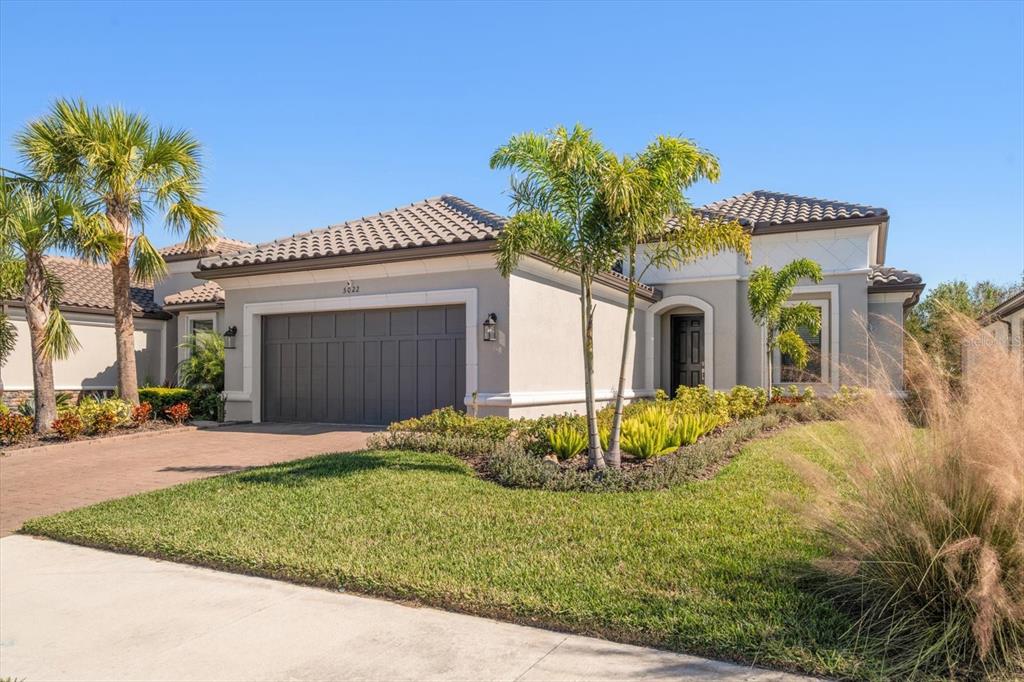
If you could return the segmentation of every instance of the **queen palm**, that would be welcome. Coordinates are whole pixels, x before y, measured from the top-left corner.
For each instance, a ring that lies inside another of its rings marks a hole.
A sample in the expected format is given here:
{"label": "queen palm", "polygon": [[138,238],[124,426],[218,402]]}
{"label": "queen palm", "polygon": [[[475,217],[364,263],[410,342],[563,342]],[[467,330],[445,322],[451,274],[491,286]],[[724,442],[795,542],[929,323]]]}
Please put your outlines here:
{"label": "queen palm", "polygon": [[824,276],[819,263],[807,258],[801,258],[793,261],[776,271],[766,265],[754,269],[750,276],[748,286],[748,302],[754,322],[765,329],[767,378],[765,387],[770,393],[773,379],[773,357],[775,348],[790,359],[797,368],[805,367],[809,358],[809,348],[797,331],[803,327],[815,334],[820,332],[821,319],[819,309],[806,302],[801,302],[791,306],[785,306],[796,285],[802,277],[819,283]]}
{"label": "queen palm", "polygon": [[156,210],[163,212],[166,225],[175,233],[183,233],[189,246],[199,250],[215,237],[220,214],[200,204],[202,171],[200,143],[187,131],[164,128],[155,129],[145,116],[115,107],[104,109],[87,107],[83,101],[57,100],[47,115],[29,124],[25,131],[16,136],[16,143],[26,163],[39,178],[79,191],[93,211],[105,218],[103,226],[109,237],[100,258],[110,263],[112,270],[119,394],[125,399],[138,403],[131,291],[133,281],[152,281],[166,273],[166,263],[145,234],[146,219]]}
{"label": "queen palm", "polygon": [[44,186],[0,176],[0,252],[4,255],[0,266],[5,287],[22,294],[31,347],[35,411],[35,432],[40,433],[47,431],[56,415],[56,406],[52,360],[65,358],[80,348],[78,342],[58,307],[63,285],[46,267],[43,255],[51,249],[74,250],[90,239],[82,234],[89,221],[83,217],[73,196],[63,192],[48,190]]}
{"label": "queen palm", "polygon": [[615,408],[606,457],[609,466],[620,466],[620,437],[628,359],[633,333],[637,283],[651,267],[676,267],[725,250],[733,250],[750,258],[750,234],[737,222],[703,217],[693,213],[684,191],[700,180],[718,181],[720,170],[717,159],[690,140],[671,136],[660,136],[639,155],[608,159],[603,173],[600,200],[604,220],[620,242],[623,256],[623,273],[629,277],[627,306]]}
{"label": "queen palm", "polygon": [[578,277],[580,286],[580,311],[588,434],[588,464],[593,468],[604,467],[597,427],[593,380],[593,281],[596,275],[611,268],[617,257],[617,247],[606,227],[598,218],[598,198],[602,168],[607,158],[604,148],[592,138],[590,131],[577,125],[571,131],[561,126],[547,134],[526,133],[515,136],[494,152],[490,162],[491,168],[513,168],[511,199],[514,213],[498,237],[497,265],[503,276],[509,277],[524,256],[532,254],[541,256],[555,267]]}

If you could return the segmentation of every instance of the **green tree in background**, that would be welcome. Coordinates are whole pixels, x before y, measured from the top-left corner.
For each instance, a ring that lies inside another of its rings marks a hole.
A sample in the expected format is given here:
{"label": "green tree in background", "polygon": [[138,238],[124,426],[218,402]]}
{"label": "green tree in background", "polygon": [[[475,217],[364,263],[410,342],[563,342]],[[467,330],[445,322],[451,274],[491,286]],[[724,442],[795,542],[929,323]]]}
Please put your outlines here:
{"label": "green tree in background", "polygon": [[45,117],[32,122],[14,140],[27,166],[39,179],[79,193],[93,212],[102,217],[107,237],[98,257],[110,263],[112,269],[119,394],[135,404],[138,400],[131,290],[134,281],[150,282],[166,274],[166,264],[145,233],[146,218],[155,210],[162,212],[169,230],[184,235],[189,246],[198,250],[208,244],[216,234],[220,214],[198,203],[202,190],[201,146],[188,131],[165,128],[155,129],[145,116],[118,108],[88,108],[83,101],[58,100]]}
{"label": "green tree in background", "polygon": [[987,280],[970,285],[965,280],[953,280],[940,283],[930,288],[920,303],[909,311],[905,325],[906,331],[919,342],[926,352],[935,359],[946,373],[954,377],[959,375],[961,368],[961,341],[954,325],[949,324],[951,317],[957,314],[976,319],[1024,287],[1024,278],[1017,284],[999,285]]}
{"label": "green tree in background", "polygon": [[816,335],[820,330],[821,321],[819,309],[803,301],[791,306],[786,305],[799,279],[809,279],[817,283],[822,280],[823,274],[819,264],[807,258],[800,258],[775,271],[768,266],[760,266],[752,272],[749,280],[748,303],[754,322],[766,330],[766,344],[765,348],[768,372],[765,387],[770,393],[773,379],[773,353],[775,349],[788,356],[797,368],[805,367],[809,358],[809,349],[797,330],[804,327]]}

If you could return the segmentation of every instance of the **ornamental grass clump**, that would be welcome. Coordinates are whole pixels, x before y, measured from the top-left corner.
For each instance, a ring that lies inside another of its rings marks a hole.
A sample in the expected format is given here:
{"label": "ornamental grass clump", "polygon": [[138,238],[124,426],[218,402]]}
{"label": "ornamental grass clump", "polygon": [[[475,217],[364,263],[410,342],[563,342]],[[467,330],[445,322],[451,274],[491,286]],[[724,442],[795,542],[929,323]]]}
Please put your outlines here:
{"label": "ornamental grass clump", "polygon": [[812,517],[834,549],[834,555],[816,566],[816,587],[854,613],[857,639],[887,666],[886,674],[894,677],[1015,678],[1024,674],[1024,377],[1020,363],[996,339],[966,320],[957,320],[956,328],[970,354],[970,364],[957,385],[914,345],[907,354],[909,388],[919,397],[924,427],[915,426],[895,392],[876,390],[871,400],[853,402],[845,414],[854,445],[852,469],[837,482],[817,473],[823,491],[839,489],[838,494],[820,494]]}

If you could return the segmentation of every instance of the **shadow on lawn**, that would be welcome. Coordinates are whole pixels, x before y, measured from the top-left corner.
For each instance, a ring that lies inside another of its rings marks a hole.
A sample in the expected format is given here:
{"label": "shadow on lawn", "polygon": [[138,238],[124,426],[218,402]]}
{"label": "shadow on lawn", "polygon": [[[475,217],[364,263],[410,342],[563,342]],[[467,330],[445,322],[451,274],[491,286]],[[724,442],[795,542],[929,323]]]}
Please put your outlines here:
{"label": "shadow on lawn", "polygon": [[237,474],[236,480],[246,483],[284,485],[303,485],[321,479],[338,478],[383,469],[407,472],[428,472],[469,476],[473,475],[459,462],[427,461],[399,453],[385,454],[373,452],[354,452],[324,455],[291,463],[275,465]]}

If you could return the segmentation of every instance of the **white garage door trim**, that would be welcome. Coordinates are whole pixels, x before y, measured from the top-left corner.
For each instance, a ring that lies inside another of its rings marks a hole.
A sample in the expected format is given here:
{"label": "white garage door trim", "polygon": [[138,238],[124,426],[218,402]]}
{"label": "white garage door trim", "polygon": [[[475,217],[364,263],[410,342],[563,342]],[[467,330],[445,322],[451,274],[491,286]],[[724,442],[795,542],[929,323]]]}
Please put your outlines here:
{"label": "white garage door trim", "polygon": [[318,312],[460,304],[465,305],[466,343],[466,374],[465,378],[466,392],[465,400],[470,400],[478,390],[477,288],[435,290],[296,300],[244,304],[241,337],[243,360],[243,391],[226,391],[227,400],[251,402],[252,420],[255,424],[261,421],[261,408],[259,390],[255,389],[255,368],[261,367],[261,316],[266,315],[311,312]]}

